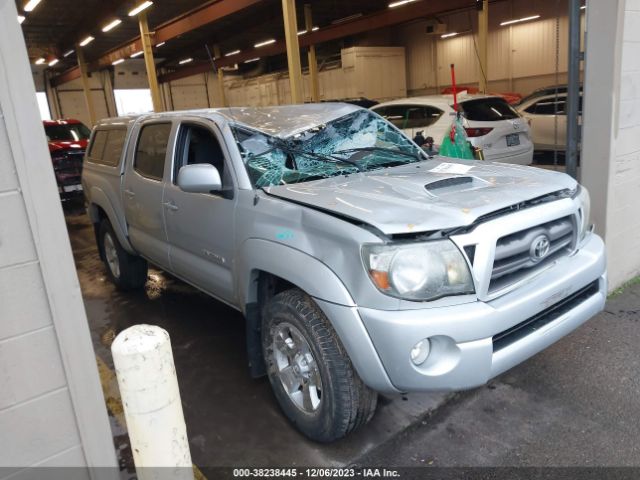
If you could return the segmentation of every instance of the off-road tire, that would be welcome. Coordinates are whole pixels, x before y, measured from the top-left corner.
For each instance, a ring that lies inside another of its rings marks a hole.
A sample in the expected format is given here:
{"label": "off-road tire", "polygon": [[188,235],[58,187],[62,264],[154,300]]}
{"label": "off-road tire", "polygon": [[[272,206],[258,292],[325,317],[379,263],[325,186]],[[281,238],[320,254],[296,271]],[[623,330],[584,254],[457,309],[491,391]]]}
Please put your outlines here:
{"label": "off-road tire", "polygon": [[[311,297],[295,288],[277,294],[267,302],[263,310],[262,346],[269,379],[276,398],[288,419],[306,436],[312,440],[325,443],[335,441],[368,422],[374,415],[377,404],[378,394],[366,386],[358,376],[345,349],[329,321]],[[319,370],[322,383],[322,397],[318,409],[311,414],[300,409],[289,396],[279,378],[274,353],[274,331],[282,321],[292,325],[298,329],[307,341]]]}
{"label": "off-road tire", "polygon": [[[125,251],[119,242],[117,237],[109,220],[105,219],[100,223],[99,230],[99,246],[101,258],[103,259],[109,279],[121,290],[133,290],[142,288],[145,284],[147,279],[148,267],[146,260],[136,255],[132,255]],[[113,268],[109,265],[107,247],[105,243],[109,244],[109,240],[113,244],[114,250],[117,258],[118,272],[114,273]]]}

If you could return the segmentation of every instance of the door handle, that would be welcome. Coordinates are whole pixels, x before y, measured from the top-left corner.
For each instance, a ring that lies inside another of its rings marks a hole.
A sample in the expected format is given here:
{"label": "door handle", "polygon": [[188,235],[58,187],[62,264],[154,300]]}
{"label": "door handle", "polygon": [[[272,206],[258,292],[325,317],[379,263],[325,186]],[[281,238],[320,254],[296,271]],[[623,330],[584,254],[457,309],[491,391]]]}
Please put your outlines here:
{"label": "door handle", "polygon": [[178,206],[173,203],[174,202],[168,201],[170,202],[164,202],[163,204],[165,207],[166,208],[172,211],[176,211],[180,208]]}
{"label": "door handle", "polygon": [[135,196],[135,192],[129,189],[127,189],[123,192],[130,198],[136,197]]}

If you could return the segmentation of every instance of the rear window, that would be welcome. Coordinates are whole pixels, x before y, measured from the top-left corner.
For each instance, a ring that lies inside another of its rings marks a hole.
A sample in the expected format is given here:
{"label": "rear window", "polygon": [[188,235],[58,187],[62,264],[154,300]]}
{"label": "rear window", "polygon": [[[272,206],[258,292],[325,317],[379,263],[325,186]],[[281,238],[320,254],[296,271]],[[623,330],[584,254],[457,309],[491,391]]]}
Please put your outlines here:
{"label": "rear window", "polygon": [[78,123],[71,124],[67,124],[45,125],[45,131],[48,141],[78,141],[88,139],[90,135],[90,131],[84,124]]}
{"label": "rear window", "polygon": [[460,107],[465,118],[472,121],[497,121],[515,119],[520,116],[503,98],[483,98],[481,99],[470,100],[460,103]]}
{"label": "rear window", "polygon": [[95,163],[111,166],[115,166],[119,164],[123,149],[127,130],[123,128],[114,129],[96,130],[89,146],[88,161]]}

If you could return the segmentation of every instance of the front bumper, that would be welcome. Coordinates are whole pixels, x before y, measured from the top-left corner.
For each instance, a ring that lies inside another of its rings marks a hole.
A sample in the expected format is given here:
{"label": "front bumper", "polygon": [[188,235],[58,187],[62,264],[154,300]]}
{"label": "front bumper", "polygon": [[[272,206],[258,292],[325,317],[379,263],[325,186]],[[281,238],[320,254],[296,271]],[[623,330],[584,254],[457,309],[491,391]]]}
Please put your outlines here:
{"label": "front bumper", "polygon": [[[461,390],[479,386],[549,346],[604,309],[607,290],[605,249],[601,239],[592,233],[584,246],[573,255],[558,260],[556,264],[525,284],[507,294],[488,302],[477,302],[447,307],[416,310],[386,311],[358,307],[357,312],[368,335],[366,339],[357,339],[352,335],[344,343],[359,374],[370,387],[382,391],[434,391]],[[422,366],[415,366],[410,359],[410,351],[416,343],[430,337],[432,348],[427,360]],[[508,333],[516,326],[530,319],[546,316],[543,321],[534,323],[494,345],[494,337]],[[334,305],[328,316],[339,314]],[[349,307],[341,307],[348,310],[351,318],[354,314]]]}

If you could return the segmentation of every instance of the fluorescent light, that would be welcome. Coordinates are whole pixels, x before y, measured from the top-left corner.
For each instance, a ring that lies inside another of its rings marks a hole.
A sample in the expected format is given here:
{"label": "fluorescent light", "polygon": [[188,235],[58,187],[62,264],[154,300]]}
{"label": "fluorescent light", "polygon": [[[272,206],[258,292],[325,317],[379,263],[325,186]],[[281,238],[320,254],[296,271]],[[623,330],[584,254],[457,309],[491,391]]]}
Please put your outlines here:
{"label": "fluorescent light", "polygon": [[135,53],[130,56],[130,58],[135,58],[143,54],[145,52],[143,51],[139,51]]}
{"label": "fluorescent light", "polygon": [[224,54],[225,57],[227,57],[239,54],[242,51],[240,50],[235,50]]}
{"label": "fluorescent light", "polygon": [[389,4],[388,7],[391,8],[392,8],[404,5],[415,1],[417,0],[401,0]]}
{"label": "fluorescent light", "polygon": [[582,6],[579,8],[582,10],[586,9],[586,5]]}
{"label": "fluorescent light", "polygon": [[58,62],[59,64],[59,59],[55,58],[57,59],[54,59],[48,63],[48,66],[51,67],[55,66]]}
{"label": "fluorescent light", "polygon": [[117,60],[113,62],[112,61],[112,65],[114,65],[114,66],[122,63],[126,60],[124,59],[119,59]]}
{"label": "fluorescent light", "polygon": [[447,38],[452,37],[458,35],[458,32],[453,32],[449,33],[441,35],[441,38]]}
{"label": "fluorescent light", "polygon": [[104,32],[108,32],[123,22],[119,19],[115,19],[110,23],[103,27],[102,30]]}
{"label": "fluorescent light", "polygon": [[74,53],[74,49],[70,50],[63,54],[63,55],[65,58],[68,57]]}
{"label": "fluorescent light", "polygon": [[36,66],[37,65],[40,65],[45,63],[47,61],[43,58],[40,58],[35,61]]}
{"label": "fluorescent light", "polygon": [[531,16],[518,19],[512,20],[507,21],[500,23],[500,26],[504,26],[513,24],[523,22],[540,18],[540,15],[535,15]]}
{"label": "fluorescent light", "polygon": [[164,45],[165,45],[166,42],[162,41],[164,42],[161,42],[155,45],[156,48],[161,47]]}
{"label": "fluorescent light", "polygon": [[23,9],[25,10],[23,11],[29,12],[33,11],[36,7],[41,1],[42,0],[29,0],[25,5]]}
{"label": "fluorescent light", "polygon": [[133,9],[127,14],[130,16],[135,16],[144,10],[150,7],[154,3],[151,1],[145,1]]}
{"label": "fluorescent light", "polygon": [[25,17],[21,15],[18,15],[17,17],[19,24],[21,24],[25,21]]}
{"label": "fluorescent light", "polygon": [[244,63],[250,63],[255,62],[260,60],[260,58],[258,57],[250,59],[244,61]]}
{"label": "fluorescent light", "polygon": [[91,36],[89,36],[82,40],[79,45],[84,47],[85,46],[92,42],[95,38]]}
{"label": "fluorescent light", "polygon": [[[308,32],[307,31],[306,29],[304,30],[298,31],[297,34],[299,36],[304,34]],[[316,31],[320,28],[317,26],[313,26],[311,30],[314,31]]]}
{"label": "fluorescent light", "polygon": [[275,43],[277,41],[274,39],[270,39],[256,44],[253,46],[256,48],[260,48],[260,47]]}
{"label": "fluorescent light", "polygon": [[179,62],[180,66],[181,65],[189,63],[193,61],[193,58],[186,58],[188,59],[184,59],[180,61]]}

